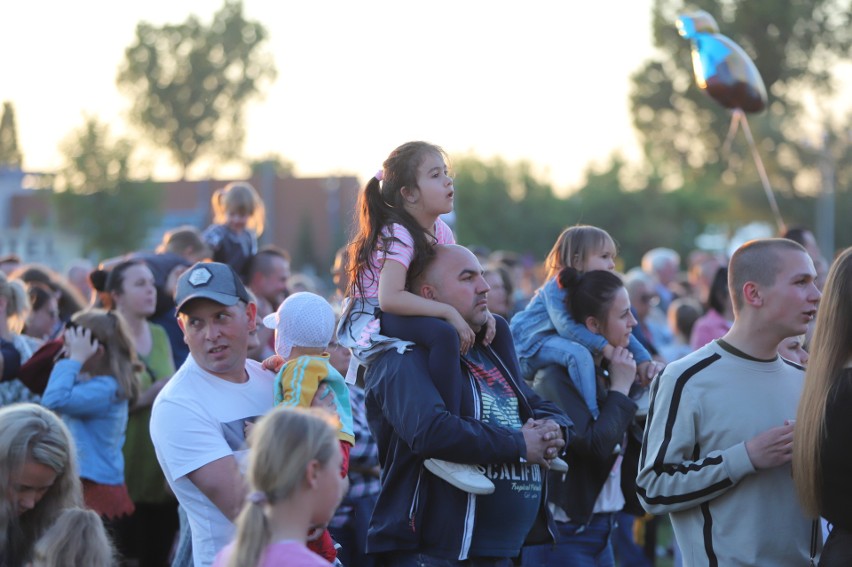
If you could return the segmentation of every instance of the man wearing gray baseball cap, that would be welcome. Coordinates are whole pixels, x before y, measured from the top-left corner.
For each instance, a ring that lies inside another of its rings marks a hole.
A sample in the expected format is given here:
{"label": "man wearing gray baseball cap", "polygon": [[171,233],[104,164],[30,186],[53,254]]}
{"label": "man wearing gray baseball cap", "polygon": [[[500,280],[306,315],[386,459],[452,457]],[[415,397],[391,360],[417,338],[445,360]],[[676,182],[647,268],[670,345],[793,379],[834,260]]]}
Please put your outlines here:
{"label": "man wearing gray baseball cap", "polygon": [[235,520],[246,497],[246,486],[243,477],[248,452],[245,441],[245,426],[272,409],[274,374],[263,369],[260,363],[247,359],[249,335],[256,329],[256,307],[236,273],[226,263],[196,263],[179,278],[175,296],[178,321],[191,354],[156,399],[152,409],[151,434],[158,460],[171,487],[187,515],[191,529],[194,564],[198,567],[212,564],[217,552],[233,538]]}

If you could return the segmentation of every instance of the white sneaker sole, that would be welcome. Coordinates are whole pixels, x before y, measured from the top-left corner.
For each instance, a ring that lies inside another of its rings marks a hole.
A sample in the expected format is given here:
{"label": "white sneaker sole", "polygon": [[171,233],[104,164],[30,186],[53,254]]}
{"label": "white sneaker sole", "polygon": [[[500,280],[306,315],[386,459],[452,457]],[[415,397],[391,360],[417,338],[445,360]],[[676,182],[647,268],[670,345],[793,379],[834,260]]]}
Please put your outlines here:
{"label": "white sneaker sole", "polygon": [[460,490],[477,495],[486,495],[495,492],[495,487],[493,483],[483,475],[471,475],[477,478],[468,482],[453,475],[440,466],[440,464],[434,459],[426,459],[423,464],[431,473]]}

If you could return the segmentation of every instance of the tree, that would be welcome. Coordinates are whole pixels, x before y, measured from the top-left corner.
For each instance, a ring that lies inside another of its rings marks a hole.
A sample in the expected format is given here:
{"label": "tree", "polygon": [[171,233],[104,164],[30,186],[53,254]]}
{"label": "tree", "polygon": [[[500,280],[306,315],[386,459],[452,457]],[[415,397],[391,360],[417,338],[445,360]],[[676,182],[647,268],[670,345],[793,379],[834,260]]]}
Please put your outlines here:
{"label": "tree", "polygon": [[18,144],[14,108],[10,102],[4,102],[2,117],[0,117],[0,168],[9,168],[20,169],[22,165],[23,159]]}
{"label": "tree", "polygon": [[261,50],[268,37],[266,30],[261,24],[244,19],[241,1],[227,0],[224,6],[215,14],[212,24],[207,28],[193,15],[182,24],[157,27],[145,22],[137,24],[135,42],[126,50],[124,62],[119,71],[117,83],[132,99],[131,120],[150,136],[154,143],[168,149],[176,163],[180,164],[185,178],[187,169],[201,157],[206,156],[228,160],[238,156],[244,140],[243,112],[248,101],[260,94],[263,87],[275,78],[276,72],[271,55]]}
{"label": "tree", "polygon": [[[762,114],[749,116],[749,122],[780,200],[790,200],[806,189],[801,172],[816,169],[817,158],[802,145],[808,119],[802,109],[806,97],[832,94],[836,86],[830,70],[839,62],[850,60],[852,47],[852,0],[793,0],[782,3],[750,2],[746,0],[706,0],[701,6],[718,20],[721,32],[742,46],[758,66],[769,94],[769,107]],[[737,138],[731,155],[722,155],[721,150],[730,119],[730,112],[702,93],[695,84],[690,56],[690,44],[678,35],[674,22],[678,14],[685,9],[682,0],[655,0],[653,10],[653,31],[659,57],[646,63],[632,78],[631,102],[634,125],[638,131],[650,169],[670,188],[706,183],[698,180],[706,176],[718,180],[714,190],[727,196],[733,204],[731,212],[739,219],[755,218],[753,203],[769,217],[766,200],[742,134]],[[797,212],[783,209],[786,216]],[[849,128],[839,124],[834,129]]]}
{"label": "tree", "polygon": [[457,228],[458,241],[464,244],[479,244],[494,250],[507,250],[532,254],[542,260],[564,226],[564,217],[568,211],[566,202],[556,197],[550,184],[537,180],[526,162],[510,164],[499,158],[486,162],[472,156],[463,156],[452,159],[453,167],[455,171]]}
{"label": "tree", "polygon": [[83,126],[69,135],[60,147],[66,162],[57,179],[57,191],[53,194],[60,225],[82,235],[85,254],[94,251],[105,257],[126,253],[135,249],[140,245],[156,218],[161,200],[161,192],[158,186],[150,182],[137,182],[128,180],[128,165],[132,151],[132,145],[127,140],[112,140],[106,125],[100,123],[94,118],[87,118]]}

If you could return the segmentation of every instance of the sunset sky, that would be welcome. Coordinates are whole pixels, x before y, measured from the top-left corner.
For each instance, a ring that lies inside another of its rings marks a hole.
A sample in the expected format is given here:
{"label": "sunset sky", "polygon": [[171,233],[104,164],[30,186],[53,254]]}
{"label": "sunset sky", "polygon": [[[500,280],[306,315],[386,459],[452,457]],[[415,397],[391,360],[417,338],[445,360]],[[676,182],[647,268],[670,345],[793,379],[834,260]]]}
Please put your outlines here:
{"label": "sunset sky", "polygon": [[[412,2],[370,0],[360,1],[271,2],[267,0],[244,0],[246,16],[266,25],[279,76],[264,98],[248,106],[246,155],[256,157],[275,152],[296,163],[297,175],[354,174],[362,179],[376,170],[392,148],[410,139],[424,139],[441,145],[452,154],[471,152],[485,159],[497,155],[513,161],[521,159],[532,161],[560,192],[577,186],[588,163],[603,163],[615,149],[631,157],[638,155],[628,109],[629,75],[653,54],[650,35],[650,0],[627,2],[511,2],[479,0]],[[145,20],[157,25],[183,22],[192,12],[207,24],[221,5],[218,1],[156,0],[129,3],[88,0],[73,3],[33,0],[6,5],[0,41],[1,98],[14,104],[21,147],[28,170],[51,170],[61,165],[58,143],[83,122],[85,113],[109,122],[114,134],[132,135],[123,116],[130,103],[118,90],[114,82],[124,49],[133,42],[136,23]],[[177,170],[160,162],[153,167],[157,178],[176,178]]]}

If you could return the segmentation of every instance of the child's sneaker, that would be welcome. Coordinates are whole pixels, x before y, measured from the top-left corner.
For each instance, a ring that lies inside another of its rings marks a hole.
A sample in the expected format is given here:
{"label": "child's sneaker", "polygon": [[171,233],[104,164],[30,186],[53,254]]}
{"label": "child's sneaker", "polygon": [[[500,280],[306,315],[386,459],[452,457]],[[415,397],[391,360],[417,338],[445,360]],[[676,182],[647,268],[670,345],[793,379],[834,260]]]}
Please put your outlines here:
{"label": "child's sneaker", "polygon": [[460,464],[438,459],[426,459],[424,462],[425,467],[432,473],[443,480],[463,491],[479,495],[492,494],[495,490],[495,485],[474,465]]}
{"label": "child's sneaker", "polygon": [[560,472],[564,473],[568,471],[569,468],[567,463],[563,459],[556,457],[550,461],[549,466],[551,471]]}

